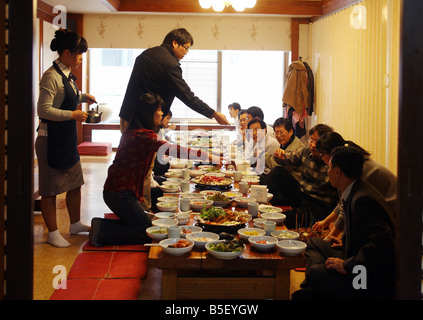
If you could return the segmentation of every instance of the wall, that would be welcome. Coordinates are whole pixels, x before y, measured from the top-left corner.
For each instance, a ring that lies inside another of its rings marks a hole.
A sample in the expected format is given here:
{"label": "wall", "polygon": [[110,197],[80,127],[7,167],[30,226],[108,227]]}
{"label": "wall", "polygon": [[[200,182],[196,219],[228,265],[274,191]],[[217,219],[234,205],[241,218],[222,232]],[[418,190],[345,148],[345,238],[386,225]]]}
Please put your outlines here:
{"label": "wall", "polygon": [[[209,15],[147,15],[115,14],[103,15],[85,14],[84,19],[84,35],[90,47],[105,48],[145,48],[160,45],[166,34],[174,28],[184,27],[194,36],[194,49],[225,50],[269,50],[290,51],[290,33],[291,19],[287,17],[269,16],[271,17],[255,16],[244,17]],[[305,29],[304,33],[309,32]]]}
{"label": "wall", "polygon": [[352,140],[367,150],[371,152],[373,159],[388,167],[392,172],[397,173],[398,114],[399,18],[400,11],[398,1],[392,0],[366,0],[323,18],[313,23],[310,28],[310,58],[315,76],[316,98],[316,122],[329,124],[347,140]]}

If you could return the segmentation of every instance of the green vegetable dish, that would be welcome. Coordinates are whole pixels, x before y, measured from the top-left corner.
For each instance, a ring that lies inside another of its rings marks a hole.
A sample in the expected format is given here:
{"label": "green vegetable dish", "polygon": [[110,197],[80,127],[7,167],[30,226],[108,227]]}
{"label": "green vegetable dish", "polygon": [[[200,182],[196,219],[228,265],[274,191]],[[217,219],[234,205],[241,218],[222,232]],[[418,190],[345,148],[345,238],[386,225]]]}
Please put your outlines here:
{"label": "green vegetable dish", "polygon": [[212,243],[209,245],[209,249],[214,251],[221,252],[238,252],[243,250],[243,244],[238,241],[223,241],[221,242],[216,243]]}

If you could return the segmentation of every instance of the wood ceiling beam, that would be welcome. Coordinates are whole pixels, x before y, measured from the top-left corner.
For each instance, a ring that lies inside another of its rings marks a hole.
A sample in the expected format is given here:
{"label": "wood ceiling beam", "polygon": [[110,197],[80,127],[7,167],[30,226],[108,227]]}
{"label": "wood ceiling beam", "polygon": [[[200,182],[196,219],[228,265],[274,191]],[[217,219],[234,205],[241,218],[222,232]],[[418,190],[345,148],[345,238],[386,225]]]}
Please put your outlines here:
{"label": "wood ceiling beam", "polygon": [[[198,0],[158,0],[154,1],[132,0],[103,0],[111,5],[109,6],[119,12],[156,12],[179,13],[216,13],[211,9],[203,9],[199,4]],[[227,7],[220,13],[223,14],[233,13],[244,14],[269,14],[284,15],[307,16],[322,16],[322,1],[306,1],[284,0],[257,0],[255,7],[241,12],[237,12],[231,7]]]}

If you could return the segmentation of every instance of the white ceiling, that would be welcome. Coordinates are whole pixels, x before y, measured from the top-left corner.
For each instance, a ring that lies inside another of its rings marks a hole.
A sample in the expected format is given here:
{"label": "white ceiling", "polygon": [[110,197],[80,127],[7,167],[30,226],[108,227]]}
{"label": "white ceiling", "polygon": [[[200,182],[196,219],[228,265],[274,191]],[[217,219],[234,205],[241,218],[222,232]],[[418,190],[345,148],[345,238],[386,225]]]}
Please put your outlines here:
{"label": "white ceiling", "polygon": [[74,13],[109,13],[113,12],[104,3],[108,2],[104,0],[44,0],[42,1],[52,6],[59,5],[65,6],[67,12]]}

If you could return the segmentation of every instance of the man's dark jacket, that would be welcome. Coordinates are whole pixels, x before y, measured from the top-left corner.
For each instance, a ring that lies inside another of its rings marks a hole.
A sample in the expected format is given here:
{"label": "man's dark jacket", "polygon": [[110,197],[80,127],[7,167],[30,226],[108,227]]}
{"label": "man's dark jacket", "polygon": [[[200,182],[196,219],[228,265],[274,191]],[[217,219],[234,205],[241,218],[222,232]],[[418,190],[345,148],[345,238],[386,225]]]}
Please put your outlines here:
{"label": "man's dark jacket", "polygon": [[124,120],[129,121],[136,103],[138,99],[142,94],[151,92],[158,94],[163,98],[165,105],[162,109],[165,116],[169,110],[175,96],[192,109],[210,119],[215,110],[211,108],[205,103],[197,97],[196,97],[182,77],[182,70],[171,46],[166,44],[145,50],[136,59],[119,115]]}

